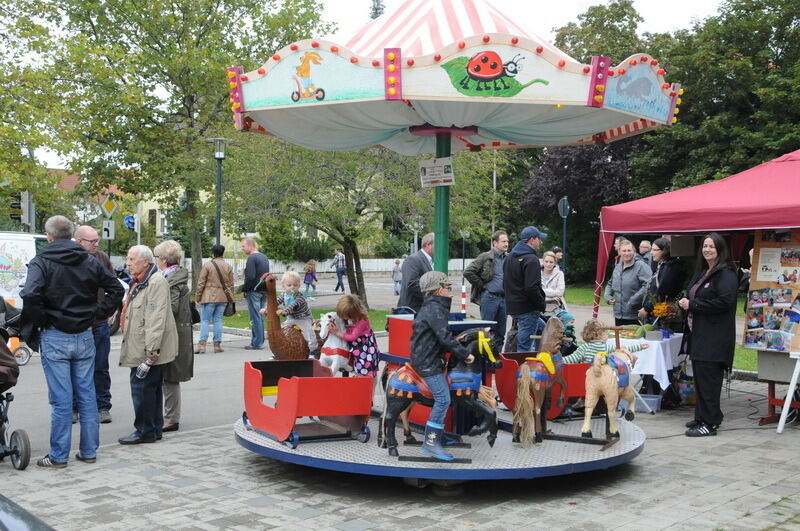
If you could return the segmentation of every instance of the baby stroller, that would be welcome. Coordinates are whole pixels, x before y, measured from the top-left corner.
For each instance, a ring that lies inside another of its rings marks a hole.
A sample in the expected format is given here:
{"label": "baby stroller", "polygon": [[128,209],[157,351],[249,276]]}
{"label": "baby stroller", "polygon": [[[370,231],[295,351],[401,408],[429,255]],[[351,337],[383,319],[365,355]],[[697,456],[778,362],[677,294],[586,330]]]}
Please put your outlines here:
{"label": "baby stroller", "polygon": [[[0,326],[0,462],[6,457],[10,457],[13,467],[18,470],[23,470],[28,466],[30,459],[30,443],[28,435],[24,430],[17,430],[11,431],[8,413],[10,404],[14,399],[13,393],[7,391],[16,385],[19,369],[15,357],[6,344],[10,336],[9,329]],[[12,307],[0,299],[0,305],[5,305],[7,310]]]}
{"label": "baby stroller", "polygon": [[[5,338],[4,340],[7,344],[9,337],[17,338],[20,336],[21,318],[21,311],[8,303],[0,295],[0,329],[5,330],[4,334]],[[24,366],[29,362],[32,356],[32,351],[28,346],[18,345],[12,349],[12,354],[16,359],[18,366]]]}

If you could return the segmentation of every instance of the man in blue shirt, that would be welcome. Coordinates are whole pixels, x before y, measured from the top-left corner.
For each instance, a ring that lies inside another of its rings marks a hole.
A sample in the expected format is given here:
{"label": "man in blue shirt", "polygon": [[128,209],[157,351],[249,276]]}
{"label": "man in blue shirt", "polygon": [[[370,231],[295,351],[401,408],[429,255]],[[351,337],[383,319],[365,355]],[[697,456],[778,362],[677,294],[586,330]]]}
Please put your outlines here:
{"label": "man in blue shirt", "polygon": [[253,238],[243,238],[240,249],[249,256],[246,261],[244,280],[242,291],[247,301],[251,327],[251,344],[243,347],[247,350],[260,350],[264,348],[265,334],[263,317],[259,312],[265,305],[265,292],[259,284],[261,277],[271,269],[268,258],[257,250],[257,246]]}

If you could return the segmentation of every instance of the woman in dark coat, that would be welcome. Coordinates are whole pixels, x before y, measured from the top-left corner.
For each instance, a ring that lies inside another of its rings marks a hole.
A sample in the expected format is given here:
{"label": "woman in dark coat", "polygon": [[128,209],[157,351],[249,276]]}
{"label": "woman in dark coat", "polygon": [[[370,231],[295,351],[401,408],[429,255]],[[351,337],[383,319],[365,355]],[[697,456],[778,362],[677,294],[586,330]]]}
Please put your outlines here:
{"label": "woman in dark coat", "polygon": [[692,361],[697,397],[694,420],[687,423],[686,436],[697,437],[714,435],[724,416],[719,405],[724,373],[732,368],[735,342],[735,319],[738,279],[735,267],[730,263],[727,245],[720,235],[712,233],[704,237],[701,248],[698,271],[689,285],[688,296],[679,300],[679,306],[688,312],[687,318],[688,351]]}
{"label": "woman in dark coat", "polygon": [[163,367],[163,381],[162,385],[164,400],[164,432],[177,431],[179,427],[181,406],[180,383],[188,381],[193,377],[193,344],[191,315],[188,284],[189,275],[187,270],[178,265],[182,256],[182,250],[179,244],[173,240],[166,240],[154,248],[154,253],[158,267],[166,278],[170,287],[171,305],[178,333],[178,350],[176,359]]}
{"label": "woman in dark coat", "polygon": [[[655,271],[649,282],[648,295],[645,300],[643,308],[639,310],[638,315],[640,321],[652,316],[654,302],[674,302],[682,290],[685,282],[685,272],[684,265],[680,258],[672,256],[670,241],[665,238],[658,238],[652,243],[651,254],[656,267]],[[671,323],[671,325],[680,327],[682,323]]]}

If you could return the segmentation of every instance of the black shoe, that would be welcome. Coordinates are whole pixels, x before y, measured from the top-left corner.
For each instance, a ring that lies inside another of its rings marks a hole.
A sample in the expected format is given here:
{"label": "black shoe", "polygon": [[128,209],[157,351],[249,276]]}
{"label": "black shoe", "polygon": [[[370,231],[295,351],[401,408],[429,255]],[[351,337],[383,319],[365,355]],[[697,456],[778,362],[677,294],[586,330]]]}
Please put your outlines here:
{"label": "black shoe", "polygon": [[698,420],[694,419],[685,423],[685,427],[688,428],[693,428],[699,425],[700,423]]}
{"label": "black shoe", "polygon": [[91,464],[96,462],[96,457],[92,457],[90,458],[84,457],[79,451],[75,456],[76,459],[85,463],[87,463]]}
{"label": "black shoe", "polygon": [[174,432],[179,430],[179,423],[173,423],[175,424],[164,425],[162,432]]}
{"label": "black shoe", "polygon": [[263,347],[257,347],[250,345],[248,345],[243,348],[246,350],[263,350]]}
{"label": "black shoe", "polygon": [[153,443],[157,440],[155,437],[149,438],[145,438],[134,432],[129,436],[118,439],[119,444],[126,445],[131,445],[145,443]]}
{"label": "black shoe", "polygon": [[716,427],[708,425],[704,423],[699,423],[694,427],[689,429],[684,433],[688,437],[698,437],[713,436],[717,435],[717,431]]}

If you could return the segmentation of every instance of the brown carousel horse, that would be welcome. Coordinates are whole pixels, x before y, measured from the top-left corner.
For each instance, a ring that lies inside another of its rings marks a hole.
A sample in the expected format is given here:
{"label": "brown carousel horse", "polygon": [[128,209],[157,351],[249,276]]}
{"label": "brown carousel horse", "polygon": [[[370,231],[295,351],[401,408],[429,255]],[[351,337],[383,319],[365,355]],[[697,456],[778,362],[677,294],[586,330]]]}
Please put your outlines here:
{"label": "brown carousel horse", "polygon": [[562,371],[564,365],[560,351],[564,327],[560,319],[552,318],[548,320],[542,335],[540,352],[536,357],[527,357],[517,373],[517,386],[516,401],[514,407],[512,441],[528,445],[532,442],[542,442],[544,429],[543,408],[546,391],[556,382],[560,383],[561,393],[558,404],[563,404],[566,399],[567,387]]}
{"label": "brown carousel horse", "polygon": [[[482,417],[480,424],[473,426],[468,435],[475,436],[488,432],[487,440],[492,447],[497,437],[497,424],[496,411],[489,403],[481,384],[481,365],[478,361],[478,357],[483,357],[491,363],[498,363],[493,354],[489,338],[483,329],[476,328],[463,332],[455,338],[477,359],[471,364],[467,364],[454,356],[450,357],[447,369],[447,377],[450,390],[452,404],[466,407],[478,417]],[[378,439],[378,445],[387,447],[389,455],[398,456],[395,428],[398,417],[415,403],[432,407],[434,403],[432,395],[424,381],[408,363],[389,376],[386,389],[385,407]],[[407,442],[414,439],[410,435],[410,428],[406,427],[405,433]]]}

